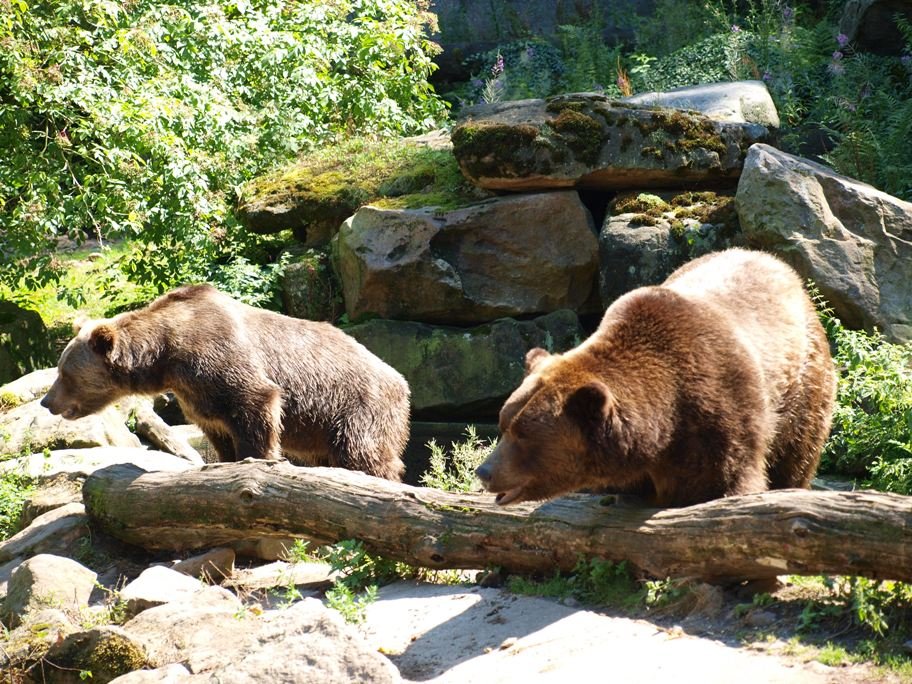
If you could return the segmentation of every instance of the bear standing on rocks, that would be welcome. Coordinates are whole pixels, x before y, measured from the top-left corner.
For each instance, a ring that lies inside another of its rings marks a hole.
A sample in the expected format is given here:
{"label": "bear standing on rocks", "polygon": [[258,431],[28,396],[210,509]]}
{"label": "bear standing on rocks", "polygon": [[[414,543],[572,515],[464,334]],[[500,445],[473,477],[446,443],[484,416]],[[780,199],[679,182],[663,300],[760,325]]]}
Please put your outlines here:
{"label": "bear standing on rocks", "polygon": [[187,416],[201,427],[222,462],[250,458],[279,459],[283,453],[296,464],[343,467],[398,481],[405,470],[401,458],[409,432],[409,388],[404,378],[349,336],[328,324],[296,319],[240,303],[206,284],[178,288],[139,310],[83,324],[63,352],[58,365],[58,378],[40,403],[54,414],[71,420],[86,416],[125,396],[173,391]]}
{"label": "bear standing on rocks", "polygon": [[830,428],[837,379],[824,330],[796,272],[768,254],[735,249],[701,257],[676,271],[660,286],[639,288],[619,298],[608,308],[597,331],[577,348],[557,356],[535,348],[526,355],[527,376],[500,411],[500,444],[476,472],[499,504],[546,499],[582,489],[596,488],[640,494],[656,506],[685,506],[721,497],[810,485]]}

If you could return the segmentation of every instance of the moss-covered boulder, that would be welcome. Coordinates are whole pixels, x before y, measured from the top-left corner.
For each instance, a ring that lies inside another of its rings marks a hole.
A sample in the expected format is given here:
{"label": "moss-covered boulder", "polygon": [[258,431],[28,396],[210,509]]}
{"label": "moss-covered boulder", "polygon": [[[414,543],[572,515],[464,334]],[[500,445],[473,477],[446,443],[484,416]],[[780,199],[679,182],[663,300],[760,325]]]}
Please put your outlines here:
{"label": "moss-covered boulder", "polygon": [[734,207],[734,196],[705,192],[685,192],[660,196],[646,193],[620,195],[611,203],[599,236],[599,288],[602,304],[606,307],[620,296],[638,287],[659,284],[677,268],[692,259],[707,253],[744,244]]}
{"label": "moss-covered boulder", "polygon": [[597,241],[590,216],[575,191],[533,194],[494,199],[447,212],[420,210],[392,210],[369,206],[361,209],[343,225],[338,237],[337,260],[347,312],[353,322],[370,316],[459,325],[479,323],[507,316],[529,316],[565,308],[579,309],[594,290],[597,268]]}
{"label": "moss-covered boulder", "polygon": [[523,190],[577,187],[608,189],[712,187],[736,183],[747,150],[752,143],[769,139],[769,128],[755,123],[720,122],[693,111],[619,103],[594,92],[559,96],[546,100],[528,100],[476,106],[466,111],[466,119],[452,131],[453,151],[464,174],[474,183],[486,189]]}
{"label": "moss-covered boulder", "polygon": [[404,139],[353,139],[313,151],[296,162],[250,182],[241,189],[236,212],[241,223],[250,231],[263,235],[291,229],[297,239],[307,245],[319,245],[328,241],[338,230],[340,224],[361,206],[371,202],[393,207],[458,206],[485,196],[465,182],[455,162],[447,136],[435,135]]}
{"label": "moss-covered boulder", "polygon": [[48,332],[39,314],[33,311],[24,309],[12,302],[0,300],[0,384],[13,380],[34,370],[52,365],[57,361]]}
{"label": "moss-covered boulder", "polygon": [[526,321],[503,319],[473,328],[434,326],[413,322],[376,320],[350,327],[346,331],[405,376],[411,386],[413,417],[420,420],[462,419],[495,420],[504,401],[524,378],[524,360],[526,352],[533,347],[541,347],[561,352],[578,344],[585,336],[575,312],[564,310]]}

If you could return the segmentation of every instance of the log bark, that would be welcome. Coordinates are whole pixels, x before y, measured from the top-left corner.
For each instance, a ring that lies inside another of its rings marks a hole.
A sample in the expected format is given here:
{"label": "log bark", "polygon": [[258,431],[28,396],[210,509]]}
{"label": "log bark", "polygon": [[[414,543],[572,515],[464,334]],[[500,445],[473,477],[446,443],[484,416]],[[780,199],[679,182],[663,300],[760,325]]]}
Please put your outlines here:
{"label": "log bark", "polygon": [[101,527],[123,541],[150,549],[184,550],[222,545],[239,540],[266,537],[300,537],[321,544],[357,537],[371,552],[419,566],[437,569],[499,566],[514,571],[571,570],[581,555],[628,562],[657,577],[681,576],[765,578],[783,574],[841,574],[912,581],[912,497],[872,492],[820,492],[785,490],[723,499],[685,508],[661,510],[609,503],[615,498],[579,494],[545,503],[498,507],[488,494],[458,494],[400,484],[341,469],[296,467],[284,462],[249,461],[213,465],[179,473],[147,473],[129,464],[97,470],[84,484],[85,508]]}

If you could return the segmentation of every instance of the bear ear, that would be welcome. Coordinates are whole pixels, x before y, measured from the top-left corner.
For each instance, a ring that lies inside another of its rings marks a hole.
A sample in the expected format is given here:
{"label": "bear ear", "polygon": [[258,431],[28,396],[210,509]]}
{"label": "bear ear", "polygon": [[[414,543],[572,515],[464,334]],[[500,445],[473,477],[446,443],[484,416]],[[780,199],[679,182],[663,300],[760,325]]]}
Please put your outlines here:
{"label": "bear ear", "polygon": [[612,434],[615,440],[619,439],[622,426],[615,409],[615,400],[610,390],[606,384],[598,380],[592,380],[587,383],[575,388],[565,400],[564,407],[566,414],[578,424],[586,434]]}
{"label": "bear ear", "polygon": [[550,357],[550,354],[544,349],[537,347],[531,349],[526,353],[525,360],[525,369],[527,374],[534,372],[535,369],[541,362]]}
{"label": "bear ear", "polygon": [[105,324],[101,324],[94,328],[90,334],[88,342],[89,346],[95,353],[106,357],[110,355],[113,349],[117,339],[117,333],[115,329],[109,325]]}

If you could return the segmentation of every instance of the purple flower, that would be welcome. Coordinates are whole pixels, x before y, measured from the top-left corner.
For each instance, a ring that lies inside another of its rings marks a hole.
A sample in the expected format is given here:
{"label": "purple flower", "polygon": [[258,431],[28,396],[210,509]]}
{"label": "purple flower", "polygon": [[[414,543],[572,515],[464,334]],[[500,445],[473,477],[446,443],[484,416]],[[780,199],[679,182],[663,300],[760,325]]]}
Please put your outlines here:
{"label": "purple flower", "polygon": [[794,9],[787,5],[784,5],[782,9],[782,15],[784,22],[789,23],[794,17]]}
{"label": "purple flower", "polygon": [[491,70],[491,75],[495,78],[504,72],[504,60],[502,55],[498,53],[496,61]]}
{"label": "purple flower", "polygon": [[841,51],[833,51],[832,56],[833,60],[838,61],[842,59],[844,55]]}
{"label": "purple flower", "polygon": [[763,75],[762,76],[762,80],[767,83],[771,81],[773,77],[771,73],[769,71],[765,71]]}
{"label": "purple flower", "polygon": [[475,78],[471,80],[471,85],[475,88],[480,88],[483,86],[483,82],[481,79]]}
{"label": "purple flower", "polygon": [[741,29],[738,25],[734,24],[731,26],[731,30],[733,33],[737,33],[741,31]]}
{"label": "purple flower", "polygon": [[526,58],[531,59],[535,56],[536,52],[534,48],[535,47],[530,46],[526,48]]}
{"label": "purple flower", "polygon": [[849,40],[848,36],[842,33],[839,33],[836,38],[837,43],[840,48],[844,48],[848,44]]}

